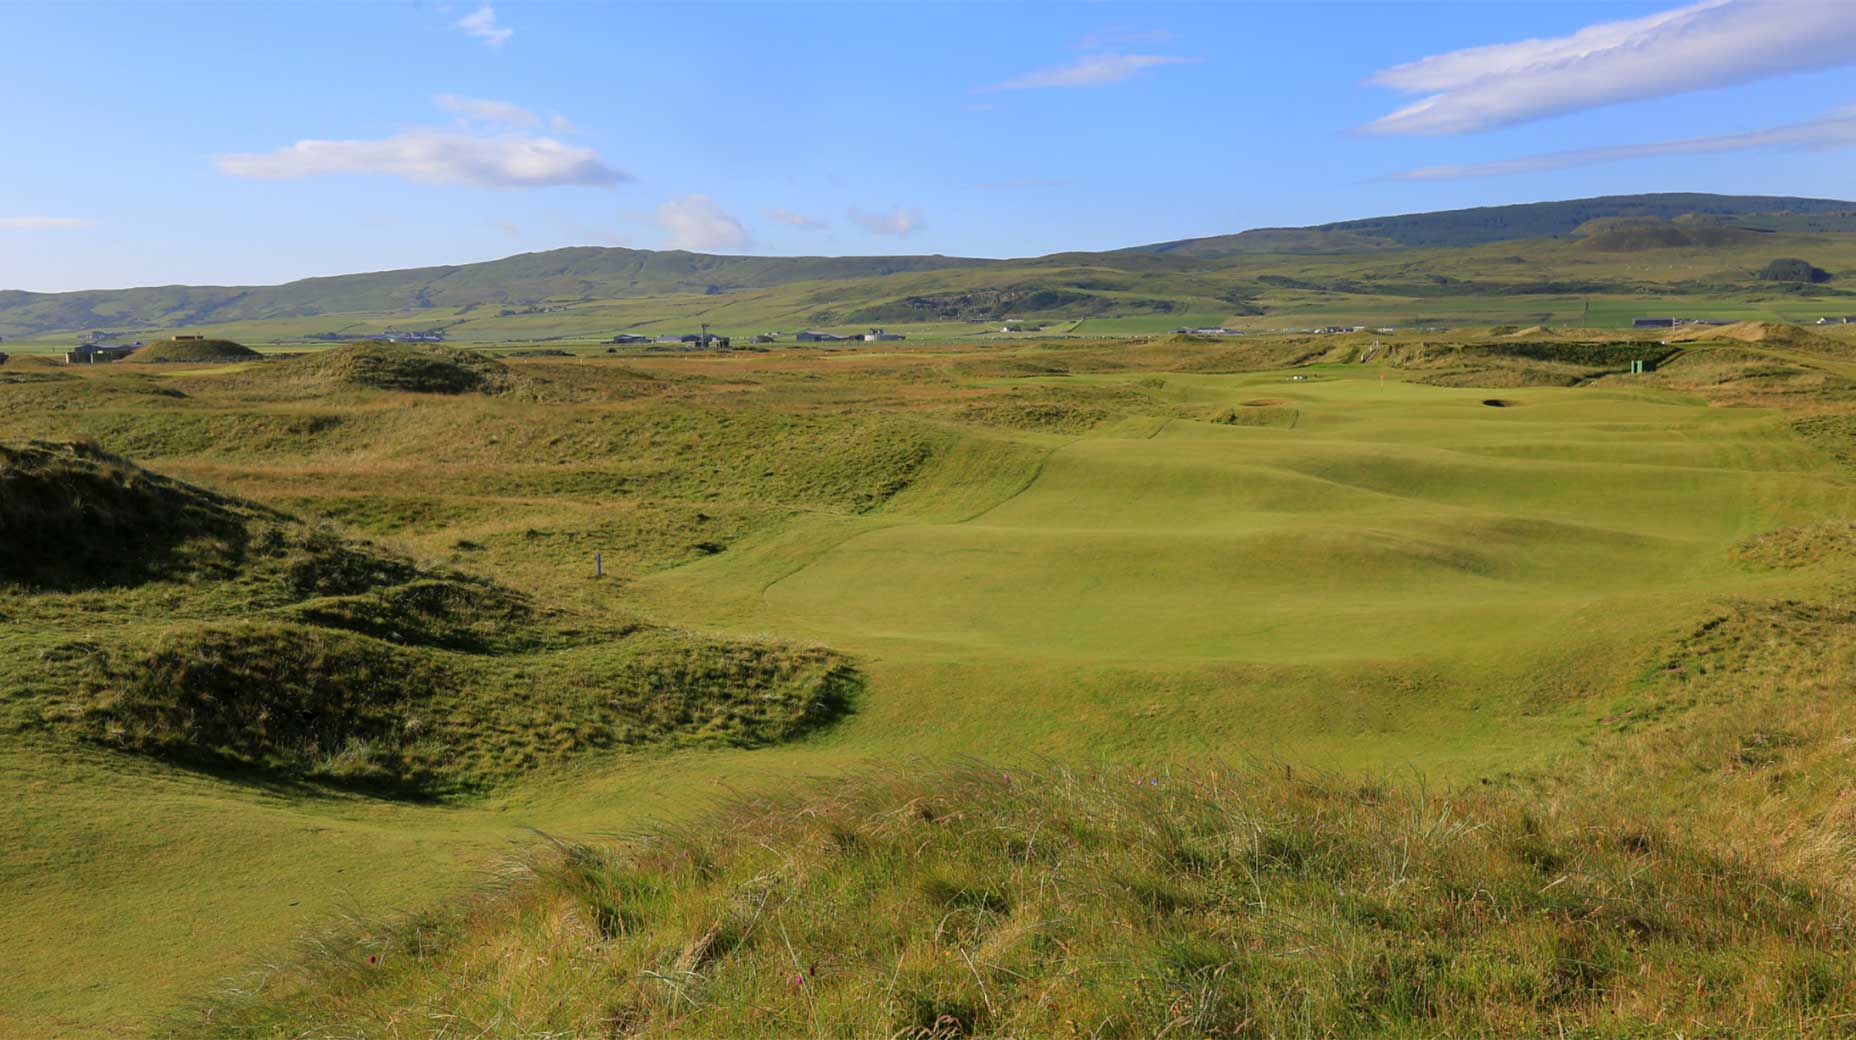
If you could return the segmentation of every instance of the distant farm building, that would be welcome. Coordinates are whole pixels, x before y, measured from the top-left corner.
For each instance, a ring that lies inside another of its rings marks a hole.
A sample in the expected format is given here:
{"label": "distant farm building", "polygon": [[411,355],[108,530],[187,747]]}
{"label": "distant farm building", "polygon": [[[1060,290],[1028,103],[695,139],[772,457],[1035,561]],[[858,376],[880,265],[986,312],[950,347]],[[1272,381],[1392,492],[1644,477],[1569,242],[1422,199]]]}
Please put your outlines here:
{"label": "distant farm building", "polygon": [[773,334],[759,334],[750,338],[750,342],[754,344],[769,344],[777,342],[777,336]]}
{"label": "distant farm building", "polygon": [[714,347],[724,349],[730,348],[730,338],[704,332],[703,333],[665,334],[657,336],[652,342],[659,345],[681,345],[699,349]]}
{"label": "distant farm building", "polygon": [[395,343],[441,342],[446,338],[443,329],[414,330],[402,330],[389,328],[381,333],[380,338]]}
{"label": "distant farm building", "polygon": [[122,359],[141,347],[141,343],[118,345],[104,345],[86,342],[65,353],[65,364],[89,364],[113,362]]}
{"label": "distant farm building", "polygon": [[1724,326],[1736,323],[1731,319],[1669,317],[1667,318],[1638,318],[1633,321],[1633,327],[1641,329],[1654,328],[1670,328],[1682,326]]}
{"label": "distant farm building", "polygon": [[636,334],[620,334],[613,337],[609,342],[615,344],[641,344],[651,342],[651,338],[647,336]]}
{"label": "distant farm building", "polygon": [[844,336],[823,332],[803,331],[795,334],[795,340],[801,342],[839,342],[845,340]]}
{"label": "distant farm building", "polygon": [[861,338],[866,342],[891,341],[899,341],[905,338],[902,334],[887,333],[883,328],[873,328]]}

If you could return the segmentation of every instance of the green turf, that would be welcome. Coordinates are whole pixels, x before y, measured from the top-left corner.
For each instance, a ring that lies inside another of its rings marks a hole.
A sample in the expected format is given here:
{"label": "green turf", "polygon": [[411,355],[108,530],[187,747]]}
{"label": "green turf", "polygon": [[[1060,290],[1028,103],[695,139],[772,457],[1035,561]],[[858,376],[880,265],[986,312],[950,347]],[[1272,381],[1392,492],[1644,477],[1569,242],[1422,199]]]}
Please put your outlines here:
{"label": "green turf", "polygon": [[[1856,513],[1856,486],[1836,461],[1772,407],[1722,407],[1662,382],[1486,389],[1408,383],[1403,369],[1357,364],[1243,371],[1312,349],[1299,341],[1050,349],[1034,346],[734,358],[510,361],[527,394],[440,395],[360,388],[301,393],[268,377],[267,362],[240,372],[83,371],[67,379],[0,384],[0,437],[91,435],[162,472],[346,525],[429,564],[464,569],[597,619],[640,618],[666,631],[818,644],[855,661],[866,682],[849,715],[768,748],[656,747],[555,761],[478,797],[428,805],[173,766],[76,742],[9,707],[0,749],[0,787],[20,808],[0,821],[0,886],[12,925],[0,938],[0,1035],[141,1035],[183,1002],[289,951],[291,939],[345,909],[367,916],[432,905],[473,886],[537,832],[587,838],[698,818],[729,793],[778,791],[886,763],[1063,758],[1139,765],[1246,755],[1342,770],[1397,770],[1452,784],[1539,767],[1593,739],[1609,707],[1660,651],[1723,605],[1819,588],[1811,570],[1749,566],[1736,543],[1777,527],[1823,523]],[[13,684],[40,685],[41,654],[56,642],[159,635],[200,593],[178,584],[139,594],[132,625],[72,607],[74,631],[0,630]],[[0,597],[8,618],[43,607]],[[607,553],[607,576],[591,576],[592,552]],[[1216,421],[1267,409],[1267,422]]]}

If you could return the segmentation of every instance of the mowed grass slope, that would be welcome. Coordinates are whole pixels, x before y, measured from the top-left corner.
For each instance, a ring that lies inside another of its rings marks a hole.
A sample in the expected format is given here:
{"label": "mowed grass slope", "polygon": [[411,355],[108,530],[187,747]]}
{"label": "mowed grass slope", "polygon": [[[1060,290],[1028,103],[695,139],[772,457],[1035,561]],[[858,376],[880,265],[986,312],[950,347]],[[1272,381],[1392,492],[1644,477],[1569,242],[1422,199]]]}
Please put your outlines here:
{"label": "mowed grass slope", "polygon": [[[795,742],[750,750],[704,746],[579,756],[477,797],[426,805],[171,767],[71,742],[57,729],[15,720],[0,753],[0,786],[26,795],[7,821],[0,881],[10,911],[0,1033],[143,1035],[175,1007],[245,967],[291,957],[288,939],[346,909],[368,917],[432,905],[472,886],[540,831],[579,838],[704,819],[724,796],[775,793],[872,768],[983,756],[1012,764],[1047,756],[1142,765],[1254,754],[1304,767],[1413,769],[1447,786],[1529,771],[1605,737],[1646,666],[1730,603],[1824,594],[1828,573],[1749,565],[1734,544],[1765,530],[1848,517],[1856,500],[1847,471],[1775,409],[1713,407],[1655,383],[1489,390],[1409,384],[1362,365],[1243,372],[1309,355],[1306,345],[1167,342],[1131,348],[958,350],[898,354],[509,363],[522,393],[443,395],[283,384],[261,364],[240,371],[86,372],[1,386],[0,437],[92,435],[164,472],[336,522],[429,564],[475,573],[598,621],[630,620],[712,636],[823,644],[854,661],[867,682],[848,716]],[[17,683],[40,684],[50,631],[4,638]],[[56,641],[123,635],[112,619],[93,618]],[[179,585],[140,603],[151,612],[196,595]],[[593,552],[605,552],[607,578],[591,577]],[[9,619],[44,606],[7,600]]]}

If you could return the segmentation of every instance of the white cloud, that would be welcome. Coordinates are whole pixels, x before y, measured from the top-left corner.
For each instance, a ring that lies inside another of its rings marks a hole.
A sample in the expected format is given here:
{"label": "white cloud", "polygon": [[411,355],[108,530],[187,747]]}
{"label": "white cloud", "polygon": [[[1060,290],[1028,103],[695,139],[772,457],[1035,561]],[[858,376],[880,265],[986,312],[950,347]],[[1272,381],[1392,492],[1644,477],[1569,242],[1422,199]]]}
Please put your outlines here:
{"label": "white cloud", "polygon": [[577,133],[579,129],[573,122],[564,115],[555,114],[550,117],[550,127],[554,132],[566,134]]}
{"label": "white cloud", "polygon": [[810,216],[777,207],[763,211],[764,216],[768,219],[794,227],[806,230],[824,230],[831,226],[828,218]]}
{"label": "white cloud", "polygon": [[514,135],[484,136],[448,131],[410,130],[383,140],[305,140],[270,152],[220,155],[213,160],[216,168],[224,174],[255,179],[280,180],[339,174],[385,174],[424,184],[517,188],[570,185],[609,186],[633,180],[629,173],[608,164],[592,149],[570,146],[549,138]]}
{"label": "white cloud", "polygon": [[442,110],[453,113],[469,120],[527,128],[537,126],[540,121],[535,114],[513,103],[487,99],[471,98],[447,93],[434,96],[434,103]]}
{"label": "white cloud", "polygon": [[656,223],[667,234],[670,248],[698,251],[740,249],[747,243],[747,233],[740,221],[726,212],[707,195],[692,194],[682,198],[666,201],[656,210]]}
{"label": "white cloud", "polygon": [[1121,82],[1153,68],[1197,62],[1196,58],[1167,55],[1102,53],[1083,56],[1067,65],[1034,71],[979,89],[984,92],[1025,89],[1096,86]]}
{"label": "white cloud", "polygon": [[1780,74],[1826,68],[1856,62],[1856,4],[1845,0],[1704,0],[1698,3],[1636,19],[1594,24],[1568,36],[1472,48],[1438,55],[1382,71],[1371,81],[1404,92],[1430,95],[1365,126],[1371,133],[1429,135],[1476,132],[1613,104],[1747,82]]}
{"label": "white cloud", "polygon": [[1574,150],[1481,163],[1431,166],[1396,175],[1395,180],[1443,180],[1540,172],[1625,160],[1763,149],[1823,150],[1856,146],[1856,111],[1844,109],[1822,119],[1747,132]]}
{"label": "white cloud", "polygon": [[92,228],[97,224],[95,220],[80,218],[40,216],[0,217],[0,230],[76,230]]}
{"label": "white cloud", "polygon": [[920,229],[924,217],[919,209],[898,206],[888,213],[870,213],[853,206],[848,213],[851,221],[870,233],[900,236],[907,236]]}
{"label": "white cloud", "polygon": [[455,25],[470,35],[491,46],[499,46],[508,41],[514,34],[514,29],[497,25],[497,17],[492,5],[484,3],[475,12],[458,20]]}

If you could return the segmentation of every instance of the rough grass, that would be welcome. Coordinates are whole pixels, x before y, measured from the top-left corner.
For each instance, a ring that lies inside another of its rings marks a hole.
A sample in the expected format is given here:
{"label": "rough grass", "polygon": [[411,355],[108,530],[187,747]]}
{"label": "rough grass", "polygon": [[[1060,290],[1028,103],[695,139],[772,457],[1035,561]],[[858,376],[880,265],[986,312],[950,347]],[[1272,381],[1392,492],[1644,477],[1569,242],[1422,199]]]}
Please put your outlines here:
{"label": "rough grass", "polygon": [[1368,782],[1227,769],[1159,773],[970,768],[915,777],[883,773],[802,798],[746,802],[718,820],[608,849],[568,846],[516,873],[508,891],[466,911],[328,938],[312,956],[214,1004],[191,1024],[194,1034],[217,1037],[390,1035],[404,1023],[438,1021],[464,1034],[659,1036],[1200,1036],[1839,1035],[1856,1002],[1856,942],[1847,908],[1827,890],[1708,852],[1661,828],[1596,808],[1555,814],[1503,793],[1445,797]]}
{"label": "rough grass", "polygon": [[1737,559],[1752,566],[1791,569],[1827,565],[1834,561],[1856,559],[1856,522],[1842,521],[1781,528],[1752,537],[1735,546],[1734,553]]}
{"label": "rough grass", "polygon": [[37,442],[16,446],[0,446],[0,581],[42,588],[136,583],[154,577],[221,571],[236,563],[247,542],[246,518],[224,498],[153,475],[90,444]]}

